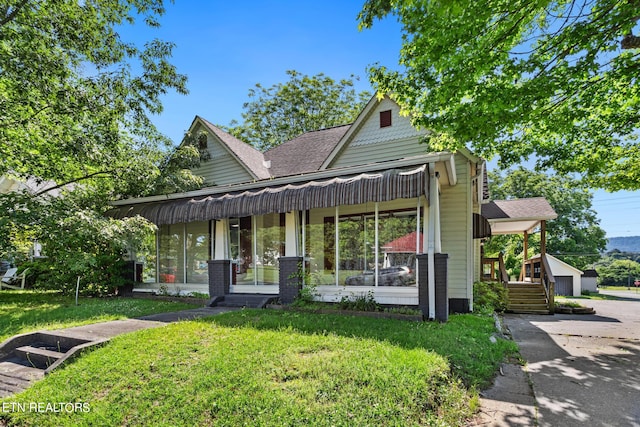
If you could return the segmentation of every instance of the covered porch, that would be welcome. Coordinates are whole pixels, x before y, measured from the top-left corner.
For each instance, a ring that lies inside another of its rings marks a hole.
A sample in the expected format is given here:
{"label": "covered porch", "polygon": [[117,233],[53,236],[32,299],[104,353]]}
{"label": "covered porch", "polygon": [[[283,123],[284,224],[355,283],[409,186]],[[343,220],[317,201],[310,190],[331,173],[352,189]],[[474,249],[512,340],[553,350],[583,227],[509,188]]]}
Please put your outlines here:
{"label": "covered porch", "polygon": [[[508,310],[513,312],[530,313],[547,313],[552,314],[554,310],[555,280],[550,267],[546,252],[546,221],[554,219],[558,216],[546,199],[539,197],[535,198],[492,201],[482,206],[482,215],[490,225],[492,235],[501,235],[518,234],[523,236],[523,261],[518,275],[510,277],[507,272],[504,261],[504,256],[502,252],[495,257],[485,257],[483,251],[481,262],[481,280],[500,282],[509,289],[509,301]],[[539,233],[540,239],[540,252],[535,256],[529,257],[529,238],[535,233]]]}
{"label": "covered porch", "polygon": [[[372,171],[358,167],[342,169],[339,177],[332,177],[335,171],[322,171],[301,176],[274,179],[269,181],[199,190],[189,197],[176,195],[170,199],[148,199],[136,203],[122,201],[110,214],[115,217],[142,215],[159,226],[154,281],[136,286],[137,292],[208,293],[213,303],[233,294],[273,295],[285,303],[291,303],[307,280],[312,280],[320,301],[338,301],[344,296],[372,295],[380,304],[415,305],[422,310],[425,318],[445,320],[448,315],[446,254],[441,254],[439,194],[442,186],[455,186],[457,178],[452,153],[439,153],[406,160],[387,162],[384,170]],[[386,244],[404,236],[412,236],[413,256],[390,255]],[[382,270],[401,267],[393,280],[386,280]]]}

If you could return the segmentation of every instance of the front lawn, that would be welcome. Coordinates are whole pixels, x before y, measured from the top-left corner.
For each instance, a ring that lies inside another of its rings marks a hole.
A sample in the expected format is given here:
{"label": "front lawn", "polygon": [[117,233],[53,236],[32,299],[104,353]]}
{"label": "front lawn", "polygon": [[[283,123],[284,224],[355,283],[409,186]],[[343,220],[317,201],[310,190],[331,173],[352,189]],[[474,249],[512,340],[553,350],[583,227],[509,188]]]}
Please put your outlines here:
{"label": "front lawn", "polygon": [[492,343],[493,318],[472,315],[454,315],[447,324],[287,311],[243,310],[196,321],[182,322],[116,337],[107,345],[83,356],[39,382],[23,393],[1,403],[56,402],[79,403],[83,410],[41,413],[30,411],[10,411],[2,415],[9,424],[46,426],[119,425],[259,425],[270,426],[293,425],[378,425],[382,426],[437,425],[463,426],[477,407],[476,387],[487,386],[501,361],[517,350],[514,342],[502,340]]}
{"label": "front lawn", "polygon": [[138,317],[150,314],[195,308],[189,304],[119,297],[91,298],[80,297],[78,306],[76,306],[74,296],[66,296],[59,293],[27,290],[21,291],[11,291],[1,290],[0,295],[0,342],[14,335],[44,329],[57,329],[112,320]]}

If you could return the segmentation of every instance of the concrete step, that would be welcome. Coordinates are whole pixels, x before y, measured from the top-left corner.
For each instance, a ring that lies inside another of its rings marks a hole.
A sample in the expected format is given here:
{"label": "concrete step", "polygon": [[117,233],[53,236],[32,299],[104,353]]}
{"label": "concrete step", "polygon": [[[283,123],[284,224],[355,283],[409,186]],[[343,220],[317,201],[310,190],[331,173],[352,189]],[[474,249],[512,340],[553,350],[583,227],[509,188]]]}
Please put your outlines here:
{"label": "concrete step", "polygon": [[24,361],[14,357],[13,359],[0,362],[0,397],[6,397],[22,391],[28,388],[32,382],[40,379],[44,377],[44,371],[30,366],[26,366]]}
{"label": "concrete step", "polygon": [[48,345],[43,343],[32,343],[34,344],[19,347],[14,350],[16,357],[24,358],[30,365],[40,369],[45,369],[50,366],[65,355],[65,353],[57,351],[57,347]]}

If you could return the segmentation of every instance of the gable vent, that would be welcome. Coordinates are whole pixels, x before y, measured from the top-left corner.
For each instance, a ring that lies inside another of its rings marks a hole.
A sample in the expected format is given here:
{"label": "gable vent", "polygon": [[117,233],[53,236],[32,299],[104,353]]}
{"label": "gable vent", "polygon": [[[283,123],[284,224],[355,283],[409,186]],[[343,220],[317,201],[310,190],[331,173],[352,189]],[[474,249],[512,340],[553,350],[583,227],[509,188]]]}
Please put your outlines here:
{"label": "gable vent", "polygon": [[380,128],[389,127],[392,125],[392,119],[391,110],[380,111]]}

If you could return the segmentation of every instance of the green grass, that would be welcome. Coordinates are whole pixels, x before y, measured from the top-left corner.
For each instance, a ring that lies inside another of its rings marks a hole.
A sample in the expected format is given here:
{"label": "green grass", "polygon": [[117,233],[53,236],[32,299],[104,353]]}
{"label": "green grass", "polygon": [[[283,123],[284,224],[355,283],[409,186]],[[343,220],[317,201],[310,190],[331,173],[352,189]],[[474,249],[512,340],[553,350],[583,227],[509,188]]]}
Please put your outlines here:
{"label": "green grass", "polygon": [[489,339],[493,331],[493,318],[470,315],[454,315],[447,324],[269,310],[243,310],[196,321],[182,322],[117,337],[105,346],[85,355],[5,402],[86,402],[89,412],[61,413],[16,412],[0,414],[10,424],[31,426],[136,425],[172,426],[176,425],[347,426],[362,425],[397,426],[427,425],[450,426],[464,425],[477,406],[476,388],[488,384],[501,360],[516,351],[514,342],[499,340],[494,345]]}
{"label": "green grass", "polygon": [[118,297],[104,298],[79,298],[79,306],[75,306],[75,297],[53,292],[29,291],[0,291],[0,343],[13,335],[45,329],[57,329],[112,320],[144,316],[149,314],[193,308],[193,305],[171,302]]}

